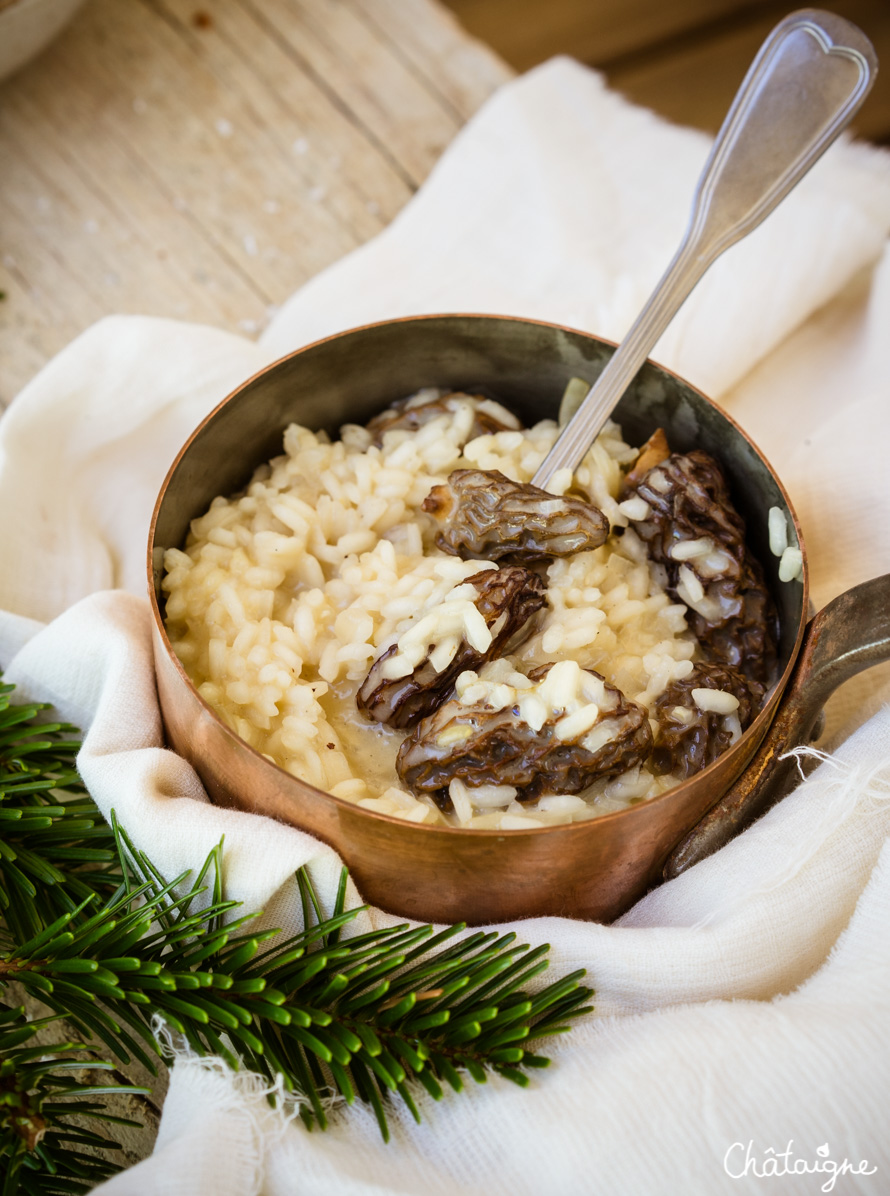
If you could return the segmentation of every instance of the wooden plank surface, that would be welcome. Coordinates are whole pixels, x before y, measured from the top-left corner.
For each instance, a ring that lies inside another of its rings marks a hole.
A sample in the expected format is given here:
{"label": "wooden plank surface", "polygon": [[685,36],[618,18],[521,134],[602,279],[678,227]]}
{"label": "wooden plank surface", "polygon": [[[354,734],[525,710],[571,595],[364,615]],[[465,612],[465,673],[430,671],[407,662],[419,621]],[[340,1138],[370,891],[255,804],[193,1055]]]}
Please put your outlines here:
{"label": "wooden plank surface", "polygon": [[730,14],[750,9],[756,0],[446,0],[468,29],[494,47],[517,69],[524,70],[553,55],[565,53],[590,63],[601,64]]}
{"label": "wooden plank surface", "polygon": [[[445,0],[474,34],[487,40],[513,67],[522,71],[556,54],[569,54],[603,71],[612,86],[676,122],[716,131],[750,63],[768,31],[796,6],[786,0],[524,0]],[[890,142],[890,0],[831,0],[827,7],[858,24],[872,40],[885,67],[853,127],[856,134],[873,142]]]}
{"label": "wooden plank surface", "polygon": [[[785,0],[780,0],[741,20],[703,29],[682,39],[649,50],[606,67],[608,82],[637,103],[653,108],[677,123],[694,125],[716,133],[748,67],[767,34],[790,9]],[[872,92],[851,127],[855,135],[876,143],[890,139],[890,3],[886,0],[833,0],[829,7],[859,25],[874,43],[879,59],[885,64]]]}
{"label": "wooden plank surface", "polygon": [[173,316],[256,334],[275,307],[308,278],[381,230],[404,205],[462,124],[511,72],[491,51],[465,34],[451,15],[431,0],[203,0],[90,0],[47,53],[0,86],[0,339],[0,408],[62,347],[103,314],[126,312]]}
{"label": "wooden plank surface", "polygon": [[[465,33],[453,15],[431,0],[89,0],[67,31],[42,57],[0,86],[0,350],[0,408],[64,344],[104,313],[131,312],[176,316],[256,335],[282,300],[315,273],[382,229],[403,206],[461,125],[512,72],[494,52]],[[611,85],[678,122],[715,130],[758,44],[788,5],[771,0],[448,0],[454,10],[518,69],[563,51],[604,68]],[[833,7],[861,25],[890,62],[889,0],[833,0]],[[859,134],[876,141],[890,140],[890,71],[884,70],[856,125]]]}

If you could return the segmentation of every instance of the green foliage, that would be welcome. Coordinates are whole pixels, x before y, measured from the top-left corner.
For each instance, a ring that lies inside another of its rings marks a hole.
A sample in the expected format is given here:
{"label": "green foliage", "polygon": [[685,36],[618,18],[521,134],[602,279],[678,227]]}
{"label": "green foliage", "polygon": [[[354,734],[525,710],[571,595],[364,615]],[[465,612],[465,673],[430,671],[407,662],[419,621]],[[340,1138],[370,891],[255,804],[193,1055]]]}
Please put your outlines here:
{"label": "green foliage", "polygon": [[292,937],[250,926],[258,915],[237,915],[238,902],[224,900],[220,844],[192,881],[188,872],[168,882],[116,824],[107,828],[75,772],[73,727],[35,723],[43,707],[9,705],[10,686],[0,688],[0,990],[12,980],[51,1011],[49,1018],[28,1022],[21,1007],[0,1006],[0,1165],[6,1169],[1,1193],[82,1193],[115,1168],[104,1153],[116,1144],[81,1126],[83,1117],[114,1123],[96,1098],[112,1089],[74,1080],[67,1072],[85,1064],[65,1058],[78,1044],[32,1045],[36,1030],[61,1017],[87,1041],[125,1063],[135,1057],[152,1071],[161,1049],[152,1027],[157,1015],[200,1055],[220,1054],[234,1069],[244,1065],[273,1081],[281,1076],[307,1126],[325,1127],[330,1096],[369,1103],[387,1139],[387,1105],[401,1099],[418,1121],[417,1092],[441,1099],[446,1088],[460,1092],[467,1077],[481,1084],[491,1072],[524,1086],[530,1069],[547,1066],[549,1060],[529,1050],[527,1042],[565,1031],[591,995],[577,972],[530,995],[523,987],[547,967],[547,946],[530,949],[510,935],[406,925],[344,936],[361,909],[345,910],[346,872],[332,914],[325,915],[305,870],[298,873],[305,929]]}
{"label": "green foliage", "polygon": [[85,900],[108,895],[118,887],[121,877],[114,836],[87,793],[75,767],[77,729],[63,724],[34,724],[44,707],[38,704],[11,705],[9,700],[13,687],[0,682],[0,918],[0,950],[13,942],[22,943],[63,913],[70,913]]}
{"label": "green foliage", "polygon": [[56,1041],[34,1045],[38,1032],[58,1019],[54,1017],[26,1021],[24,1006],[13,1007],[0,1003],[0,1173],[3,1196],[17,1192],[45,1196],[82,1192],[118,1170],[106,1153],[119,1146],[103,1133],[85,1128],[82,1122],[99,1120],[103,1125],[138,1125],[131,1120],[113,1116],[96,1097],[146,1091],[114,1082],[107,1085],[89,1084],[65,1073],[76,1070],[110,1071],[113,1065],[103,1061],[86,1063],[80,1058],[65,1059],[66,1052],[82,1051],[83,1043]]}

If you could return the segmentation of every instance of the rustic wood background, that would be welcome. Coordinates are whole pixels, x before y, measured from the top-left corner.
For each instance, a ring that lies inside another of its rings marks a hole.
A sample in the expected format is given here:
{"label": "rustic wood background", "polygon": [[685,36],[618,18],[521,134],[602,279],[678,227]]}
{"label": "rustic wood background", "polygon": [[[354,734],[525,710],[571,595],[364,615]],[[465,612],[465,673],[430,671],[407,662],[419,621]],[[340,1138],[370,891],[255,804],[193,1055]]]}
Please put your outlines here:
{"label": "rustic wood background", "polygon": [[495,54],[463,32],[454,17],[431,0],[89,0],[64,33],[42,56],[0,86],[0,409],[65,343],[104,314],[143,313],[207,322],[251,335],[262,329],[272,309],[308,278],[381,230],[410,197],[463,123],[512,72]]}
{"label": "rustic wood background", "polygon": [[[524,0],[445,0],[470,32],[486,41],[519,72],[556,54],[569,54],[603,70],[613,87],[675,121],[716,132],[752,58],[770,29],[793,9],[808,6],[804,0]],[[819,0],[812,7],[823,7],[855,21],[871,38],[885,67],[853,127],[859,135],[873,142],[890,143],[890,0]]]}
{"label": "rustic wood background", "polygon": [[[0,410],[64,344],[101,316],[121,311],[199,320],[255,336],[280,302],[309,277],[382,229],[411,196],[456,131],[502,81],[555,53],[568,52],[604,70],[612,85],[677,121],[715,130],[764,33],[793,5],[732,0],[449,0],[464,27],[436,0],[89,0],[66,31],[41,57],[0,85]],[[863,26],[890,63],[890,1],[829,0]],[[887,70],[862,112],[858,131],[873,141],[890,141],[890,74]]]}

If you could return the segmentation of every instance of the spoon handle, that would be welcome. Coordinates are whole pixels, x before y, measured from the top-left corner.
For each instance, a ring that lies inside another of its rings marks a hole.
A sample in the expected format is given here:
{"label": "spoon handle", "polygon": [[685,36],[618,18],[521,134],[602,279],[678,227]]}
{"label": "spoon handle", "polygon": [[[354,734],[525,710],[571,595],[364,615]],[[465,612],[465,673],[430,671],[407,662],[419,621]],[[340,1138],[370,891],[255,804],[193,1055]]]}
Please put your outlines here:
{"label": "spoon handle", "polygon": [[806,9],[791,14],[776,26],[754,59],[716,139],[697,186],[690,218],[682,243],[643,310],[531,481],[545,489],[557,471],[568,468],[573,472],[668,324],[706,270],[723,251],[757,227],[823,154],[861,106],[877,75],[877,56],[868,38],[853,23],[828,12]]}

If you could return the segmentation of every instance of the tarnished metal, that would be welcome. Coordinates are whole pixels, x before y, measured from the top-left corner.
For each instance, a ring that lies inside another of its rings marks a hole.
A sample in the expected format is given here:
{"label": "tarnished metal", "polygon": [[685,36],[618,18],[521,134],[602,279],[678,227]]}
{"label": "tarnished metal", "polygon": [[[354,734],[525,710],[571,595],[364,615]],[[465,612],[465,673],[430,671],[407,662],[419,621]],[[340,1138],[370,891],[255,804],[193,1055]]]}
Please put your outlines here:
{"label": "tarnished metal", "polygon": [[[196,430],[173,464],[157,501],[150,534],[148,564],[159,699],[170,745],[194,765],[214,801],[291,822],[336,847],[348,865],[365,899],[397,914],[425,920],[482,923],[547,913],[611,921],[659,880],[670,852],[741,776],[765,734],[793,668],[804,632],[808,583],[779,583],[778,562],[768,550],[767,513],[775,505],[786,512],[802,549],[799,526],[782,485],[760,453],[729,416],[680,378],[649,362],[615,412],[629,441],[640,444],[661,425],[677,451],[703,447],[720,459],[729,478],[734,500],[748,525],[750,543],[763,564],[780,613],[779,678],[763,710],[738,742],[708,768],[660,797],[601,818],[569,825],[501,831],[418,825],[362,809],[289,775],[238,738],[198,695],[172,650],[164,629],[160,586],[164,549],[183,544],[190,521],[205,510],[214,497],[240,488],[257,465],[280,451],[282,429],[291,421],[334,431],[344,422],[363,422],[393,400],[429,385],[491,392],[528,421],[556,414],[565,383],[574,375],[593,382],[615,347],[597,338],[555,325],[502,317],[461,315],[410,318],[362,328],[314,344],[263,370],[228,397]],[[820,665],[820,677],[841,676],[845,666]]]}

